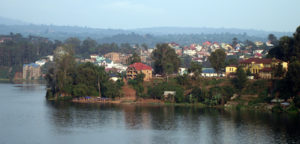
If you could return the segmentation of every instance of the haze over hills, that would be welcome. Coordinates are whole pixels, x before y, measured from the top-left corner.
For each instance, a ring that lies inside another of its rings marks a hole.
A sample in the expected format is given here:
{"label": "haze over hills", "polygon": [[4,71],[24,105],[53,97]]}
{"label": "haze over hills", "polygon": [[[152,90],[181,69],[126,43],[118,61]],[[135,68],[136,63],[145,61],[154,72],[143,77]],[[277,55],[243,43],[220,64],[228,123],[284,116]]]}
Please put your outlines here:
{"label": "haze over hills", "polygon": [[201,42],[206,40],[230,42],[233,37],[237,37],[240,41],[249,40],[256,40],[265,41],[270,33],[272,33],[278,37],[278,38],[285,35],[292,35],[292,32],[274,32],[259,30],[246,29],[224,28],[203,28],[181,27],[156,27],[150,28],[128,29],[127,30],[121,29],[109,29],[93,28],[74,26],[66,26],[46,25],[42,25],[32,24],[18,20],[0,17],[0,34],[4,35],[12,32],[15,33],[20,33],[25,36],[30,35],[46,37],[53,40],[64,40],[70,37],[77,37],[82,40],[88,37],[90,37],[96,40],[101,43],[111,42],[120,43],[126,42],[131,43],[146,43],[152,45],[159,42],[168,42],[172,41],[177,42],[181,44],[187,44],[195,42]]}
{"label": "haze over hills", "polygon": [[0,24],[3,25],[28,25],[29,23],[24,22],[20,20],[18,20],[2,17],[0,15]]}

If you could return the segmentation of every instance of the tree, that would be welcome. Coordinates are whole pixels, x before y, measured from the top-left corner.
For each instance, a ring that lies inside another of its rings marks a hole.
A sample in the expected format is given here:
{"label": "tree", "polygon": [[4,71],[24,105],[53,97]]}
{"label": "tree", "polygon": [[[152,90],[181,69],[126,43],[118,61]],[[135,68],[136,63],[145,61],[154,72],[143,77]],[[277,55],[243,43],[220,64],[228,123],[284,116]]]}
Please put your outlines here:
{"label": "tree", "polygon": [[244,42],[245,46],[246,49],[250,49],[254,50],[258,49],[258,48],[254,42],[249,40],[247,40]]}
{"label": "tree", "polygon": [[225,63],[226,55],[225,51],[221,49],[218,49],[214,52],[212,52],[208,59],[212,66],[218,74],[219,73],[220,73],[223,68],[225,67]]}
{"label": "tree", "polygon": [[276,36],[273,34],[269,34],[268,37],[268,39],[271,43],[272,44],[275,46],[279,45],[278,44],[278,41]]}
{"label": "tree", "polygon": [[181,57],[181,67],[189,68],[192,61],[192,57],[188,55],[183,55],[185,56]]}
{"label": "tree", "polygon": [[181,103],[179,102],[184,102],[185,98],[184,100],[184,91],[183,87],[174,83],[171,83],[163,82],[161,83],[156,84],[158,85],[150,86],[148,88],[148,95],[153,98],[156,99],[164,99],[164,97],[163,95],[164,91],[175,91],[176,93],[174,99],[175,97],[175,102]]}
{"label": "tree", "polygon": [[231,80],[231,82],[237,90],[239,90],[240,93],[242,90],[245,86],[247,81],[247,77],[246,73],[242,67],[239,67],[237,68],[236,77]]}
{"label": "tree", "polygon": [[189,98],[189,102],[192,103],[199,102],[203,102],[205,99],[204,95],[202,94],[202,90],[198,87],[194,87],[191,92]]}
{"label": "tree", "polygon": [[274,47],[275,48],[270,49],[269,54],[268,52],[268,57],[274,57],[281,60],[286,61],[290,61],[293,56],[295,56],[296,53],[293,53],[294,49],[294,43],[295,43],[293,38],[292,37],[284,36],[285,37],[281,37],[279,41],[279,45]]}
{"label": "tree", "polygon": [[289,62],[296,60],[300,60],[300,25],[296,30],[295,34],[294,32],[294,37],[290,37],[286,36],[280,38],[279,43],[279,45],[274,47],[275,48],[270,49],[269,54],[268,52],[268,57],[274,57],[281,60],[286,61],[291,61]]}
{"label": "tree", "polygon": [[72,37],[69,38],[65,40],[65,44],[67,44],[72,45],[70,46],[74,49],[75,53],[76,53],[80,54],[80,50],[81,42],[78,38]]}
{"label": "tree", "polygon": [[141,73],[137,74],[137,75],[135,79],[131,80],[128,81],[128,84],[132,85],[132,86],[136,91],[136,95],[140,97],[141,97],[143,96],[144,88],[143,84],[145,75],[144,73]]}
{"label": "tree", "polygon": [[73,81],[72,74],[74,73],[75,63],[74,52],[72,48],[68,45],[64,45],[59,47],[54,51],[55,71],[55,74],[57,78],[56,78],[59,91],[60,94],[70,94],[71,92],[71,85],[70,85]]}
{"label": "tree", "polygon": [[178,75],[176,78],[176,80],[177,84],[181,85],[186,86],[190,84],[190,80],[188,75],[186,74],[182,75]]}
{"label": "tree", "polygon": [[290,63],[288,67],[288,69],[285,80],[286,80],[286,83],[289,87],[289,92],[290,90],[295,97],[300,91],[300,61],[295,61],[291,63]]}
{"label": "tree", "polygon": [[252,74],[249,68],[248,70],[247,68],[246,73],[247,76],[252,76]]}
{"label": "tree", "polygon": [[141,60],[140,56],[136,53],[135,52],[132,56],[127,59],[127,64],[129,65],[137,62],[141,62]]}
{"label": "tree", "polygon": [[226,60],[226,65],[225,63],[226,66],[233,65],[238,65],[239,63],[237,58],[231,58]]}
{"label": "tree", "polygon": [[235,36],[232,40],[232,47],[235,48],[238,43],[238,40]]}
{"label": "tree", "polygon": [[95,53],[96,53],[97,42],[94,40],[90,38],[88,38],[84,40],[82,44],[82,47],[80,53],[84,55],[86,57],[88,57],[88,54]]}
{"label": "tree", "polygon": [[202,72],[202,65],[200,63],[196,62],[191,62],[191,64],[189,65],[191,65],[189,69],[188,70],[189,73],[193,73],[195,77],[198,77]]}
{"label": "tree", "polygon": [[147,44],[143,43],[141,46],[144,50],[148,50],[148,48]]}
{"label": "tree", "polygon": [[171,48],[167,45],[169,44],[157,44],[156,48],[152,53],[152,58],[154,61],[154,67],[155,73],[164,75],[173,73],[177,73],[180,65],[180,60],[174,49]]}
{"label": "tree", "polygon": [[300,26],[297,27],[299,28],[297,28],[295,33],[294,34],[294,39],[295,43],[294,44],[294,48],[292,52],[293,53],[294,53],[296,58],[300,61]]}
{"label": "tree", "polygon": [[285,72],[283,68],[283,67],[282,63],[277,63],[279,64],[275,66],[273,72],[273,76],[276,77],[280,78],[284,76]]}

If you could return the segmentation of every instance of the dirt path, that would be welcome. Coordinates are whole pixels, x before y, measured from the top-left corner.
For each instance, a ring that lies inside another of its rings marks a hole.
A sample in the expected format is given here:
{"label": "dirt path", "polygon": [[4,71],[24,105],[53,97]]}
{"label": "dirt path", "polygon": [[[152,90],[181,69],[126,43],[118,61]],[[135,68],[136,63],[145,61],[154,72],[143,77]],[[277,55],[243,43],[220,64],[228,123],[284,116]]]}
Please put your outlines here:
{"label": "dirt path", "polygon": [[124,95],[125,96],[121,98],[121,101],[135,101],[136,99],[136,91],[129,85],[128,84],[126,80],[124,80],[124,86],[122,87],[122,91]]}

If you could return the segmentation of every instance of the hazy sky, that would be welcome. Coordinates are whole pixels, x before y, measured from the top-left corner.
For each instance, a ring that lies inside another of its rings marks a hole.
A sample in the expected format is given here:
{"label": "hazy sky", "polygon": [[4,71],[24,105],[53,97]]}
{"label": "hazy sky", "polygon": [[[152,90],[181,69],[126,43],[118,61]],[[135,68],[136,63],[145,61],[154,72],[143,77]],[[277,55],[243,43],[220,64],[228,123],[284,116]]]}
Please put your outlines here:
{"label": "hazy sky", "polygon": [[118,28],[125,29],[149,27],[174,26],[187,27],[240,28],[279,31],[287,31],[294,32],[296,27],[300,25],[300,0],[179,0],[91,0],[6,0],[2,0],[0,6],[0,16],[8,18],[16,19],[36,24],[50,24],[59,25],[84,26],[98,28]]}

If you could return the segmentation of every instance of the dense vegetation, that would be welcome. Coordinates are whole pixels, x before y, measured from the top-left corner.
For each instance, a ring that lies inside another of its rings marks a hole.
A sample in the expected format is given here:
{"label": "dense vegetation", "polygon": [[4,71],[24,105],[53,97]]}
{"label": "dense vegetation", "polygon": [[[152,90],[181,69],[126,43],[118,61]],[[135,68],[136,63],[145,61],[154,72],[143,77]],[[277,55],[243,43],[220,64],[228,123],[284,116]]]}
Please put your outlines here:
{"label": "dense vegetation", "polygon": [[130,65],[134,63],[141,62],[141,58],[140,57],[137,53],[133,53],[131,57],[129,57],[126,61],[127,64]]}
{"label": "dense vegetation", "polygon": [[[23,64],[26,64],[34,62],[39,59],[44,57],[48,55],[52,55],[54,50],[58,47],[63,45],[67,45],[72,48],[75,52],[77,57],[84,58],[88,58],[90,54],[99,54],[103,55],[110,52],[134,53],[135,49],[131,45],[127,43],[118,45],[119,44],[113,43],[110,44],[106,43],[102,44],[98,44],[95,40],[88,38],[82,41],[77,38],[72,37],[67,39],[63,42],[57,40],[53,41],[46,39],[48,38],[38,37],[32,36],[24,37],[20,34],[15,34],[11,33],[10,35],[0,36],[8,39],[3,42],[4,43],[0,43],[0,78],[11,79],[13,78],[15,72],[21,72]],[[143,47],[148,47],[144,45]]]}
{"label": "dense vegetation", "polygon": [[72,37],[67,39],[66,39],[64,43],[67,44],[72,45],[77,55],[76,56],[87,58],[91,54],[98,54],[103,55],[110,52],[118,52],[127,54],[131,54],[135,52],[135,49],[128,43],[123,43],[119,45],[115,43],[107,43],[99,44],[94,40],[90,38],[88,38],[82,41],[81,40],[77,38]]}
{"label": "dense vegetation", "polygon": [[49,69],[48,74],[47,72],[46,78],[48,85],[47,97],[50,99],[58,99],[68,97],[91,96],[97,96],[102,97],[113,98],[120,97],[121,95],[120,89],[122,85],[122,81],[114,82],[109,79],[109,75],[105,72],[104,67],[100,67],[95,65],[91,63],[87,63],[79,64],[75,63],[74,56],[72,49],[66,45],[65,45],[60,47],[55,50],[55,66]]}
{"label": "dense vegetation", "polygon": [[8,37],[12,39],[11,40],[7,40],[0,44],[0,66],[17,66],[22,65],[25,63],[29,63],[33,62],[37,60],[43,56],[48,56],[46,55],[52,54],[54,49],[61,44],[60,42],[56,41],[55,42],[49,41],[45,38],[40,37],[36,37],[30,36],[26,38],[19,34],[15,34],[11,33]]}
{"label": "dense vegetation", "polygon": [[300,70],[300,25],[296,30],[293,37],[291,37],[285,36],[280,38],[279,43],[278,45],[271,49],[268,56],[270,57],[274,57],[284,61],[289,61],[288,70],[286,74],[286,75],[283,79],[279,80],[274,80],[274,86],[275,84],[274,91],[275,93],[279,93],[279,96],[284,99],[287,99],[292,98],[295,103],[296,107],[300,107],[300,74],[299,76]]}
{"label": "dense vegetation", "polygon": [[218,73],[222,72],[220,71],[224,69],[225,65],[226,54],[224,50],[220,49],[215,50],[217,51],[212,52],[210,56],[208,57],[209,61],[210,62],[212,67],[214,68],[217,73]]}
{"label": "dense vegetation", "polygon": [[169,74],[177,73],[181,62],[178,56],[175,51],[175,50],[168,46],[168,44],[159,44],[155,47],[157,48],[152,52],[152,59],[154,62],[154,69],[155,73],[164,75]]}

